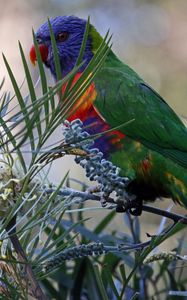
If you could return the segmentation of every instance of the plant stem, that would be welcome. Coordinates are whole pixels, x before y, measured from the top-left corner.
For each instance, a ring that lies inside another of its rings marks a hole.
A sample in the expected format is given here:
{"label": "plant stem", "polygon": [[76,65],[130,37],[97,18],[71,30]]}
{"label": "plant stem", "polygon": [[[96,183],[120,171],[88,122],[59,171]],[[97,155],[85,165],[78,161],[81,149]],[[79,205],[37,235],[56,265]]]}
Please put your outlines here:
{"label": "plant stem", "polygon": [[[35,277],[35,275],[32,269],[32,268],[28,262],[27,258],[24,251],[16,234],[15,229],[16,216],[14,216],[12,220],[9,223],[6,228],[6,230],[8,233],[11,241],[18,256],[19,261],[24,263],[25,265],[25,273],[27,276],[30,283],[30,291],[32,295],[35,299],[42,300],[48,300],[48,299],[44,294],[38,282]],[[14,227],[13,231],[12,228],[12,227]]]}

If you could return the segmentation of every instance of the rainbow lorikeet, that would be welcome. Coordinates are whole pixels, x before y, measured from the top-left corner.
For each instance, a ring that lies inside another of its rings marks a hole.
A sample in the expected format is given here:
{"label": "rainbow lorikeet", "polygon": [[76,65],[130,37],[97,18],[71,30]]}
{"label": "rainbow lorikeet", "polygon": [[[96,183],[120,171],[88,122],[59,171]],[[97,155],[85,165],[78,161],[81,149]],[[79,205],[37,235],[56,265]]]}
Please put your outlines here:
{"label": "rainbow lorikeet", "polygon": [[[152,201],[160,197],[167,197],[187,207],[187,130],[179,118],[159,94],[143,81],[133,70],[118,59],[111,49],[107,57],[101,69],[95,77],[93,82],[78,102],[82,103],[73,115],[70,116],[69,120],[79,118],[83,121],[84,125],[93,125],[88,127],[89,133],[94,134],[120,125],[130,120],[134,119],[134,121],[124,128],[122,127],[117,131],[103,135],[95,141],[95,146],[103,152],[105,157],[109,159],[116,165],[120,167],[124,176],[128,176],[131,180],[128,186],[128,191],[136,195],[139,201],[147,200]],[[86,25],[86,21],[74,16],[60,16],[50,20],[56,40],[63,77],[71,71],[75,65],[80,49]],[[50,32],[47,21],[37,30],[36,35],[43,62],[50,70],[54,78],[56,78],[52,47],[50,37]],[[85,62],[74,78],[75,82],[92,58],[103,39],[91,24],[83,59]],[[30,57],[33,64],[36,60],[36,53],[33,45],[30,51]]]}

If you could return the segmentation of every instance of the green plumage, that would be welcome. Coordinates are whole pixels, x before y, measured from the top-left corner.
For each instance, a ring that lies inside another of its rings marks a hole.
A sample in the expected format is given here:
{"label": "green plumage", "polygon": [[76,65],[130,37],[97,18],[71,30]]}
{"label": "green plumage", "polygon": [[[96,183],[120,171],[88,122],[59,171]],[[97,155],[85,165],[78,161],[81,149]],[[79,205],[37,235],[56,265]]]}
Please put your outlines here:
{"label": "green plumage", "polygon": [[134,121],[127,126],[120,128],[120,131],[124,133],[129,137],[140,142],[150,149],[154,150],[184,167],[187,168],[187,129],[175,113],[163,99],[137,75],[134,71],[124,64],[111,52],[108,57],[104,66],[97,76],[95,82],[98,95],[95,103],[94,104],[107,122],[113,127],[119,126],[131,120]]}

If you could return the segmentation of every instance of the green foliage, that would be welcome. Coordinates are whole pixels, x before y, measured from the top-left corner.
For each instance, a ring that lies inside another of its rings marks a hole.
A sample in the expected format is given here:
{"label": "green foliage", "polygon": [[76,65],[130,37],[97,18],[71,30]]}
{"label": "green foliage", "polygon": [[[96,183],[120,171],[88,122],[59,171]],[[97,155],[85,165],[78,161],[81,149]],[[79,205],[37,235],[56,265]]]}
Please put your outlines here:
{"label": "green foliage", "polygon": [[[186,278],[182,275],[183,267],[177,275],[177,261],[174,256],[173,260],[156,260],[148,264],[143,263],[153,250],[159,252],[158,247],[162,242],[183,229],[184,225],[179,223],[166,234],[156,237],[152,237],[146,247],[142,244],[138,247],[133,247],[141,243],[140,237],[141,225],[137,218],[132,218],[129,214],[125,215],[124,233],[113,231],[108,233],[107,227],[114,219],[116,215],[115,211],[110,212],[91,230],[87,225],[87,220],[85,213],[88,209],[80,202],[75,210],[75,199],[70,195],[62,196],[61,192],[67,181],[68,175],[61,179],[57,187],[48,182],[48,173],[54,160],[70,153],[70,149],[60,141],[55,145],[47,145],[48,139],[67,117],[74,104],[84,92],[93,80],[97,72],[101,67],[109,50],[110,39],[107,34],[89,65],[74,86],[71,86],[74,76],[82,63],[82,59],[89,28],[89,21],[86,28],[81,50],[76,66],[65,78],[61,79],[57,49],[52,30],[51,34],[58,80],[53,87],[49,87],[35,36],[33,36],[37,57],[41,88],[38,93],[32,78],[21,44],[19,46],[28,92],[26,97],[22,95],[22,90],[17,81],[5,56],[4,60],[14,91],[13,98],[7,93],[2,92],[4,79],[0,85],[0,124],[1,128],[0,141],[1,145],[0,174],[0,232],[1,248],[0,267],[1,271],[0,286],[0,299],[28,299],[28,295],[32,294],[32,287],[29,283],[28,265],[32,267],[36,279],[42,286],[45,294],[51,299],[97,299],[118,299],[158,299],[164,295],[164,299],[169,299],[169,291],[184,291],[186,287]],[[73,262],[65,260],[54,268],[45,270],[46,264],[63,253],[69,253],[79,245],[99,242],[103,244],[106,253],[94,255],[94,252],[80,254],[79,258],[74,257]],[[66,82],[67,88],[59,103],[55,98],[59,93]],[[175,250],[179,255],[185,242],[181,238]],[[25,153],[26,146],[29,150],[30,160],[26,162]],[[8,105],[16,100],[15,108],[10,109]],[[26,257],[20,255],[20,244]],[[164,281],[164,286],[160,286],[160,281]],[[53,192],[48,191],[53,186]],[[14,239],[18,238],[19,243]],[[124,249],[129,246],[129,250]]]}

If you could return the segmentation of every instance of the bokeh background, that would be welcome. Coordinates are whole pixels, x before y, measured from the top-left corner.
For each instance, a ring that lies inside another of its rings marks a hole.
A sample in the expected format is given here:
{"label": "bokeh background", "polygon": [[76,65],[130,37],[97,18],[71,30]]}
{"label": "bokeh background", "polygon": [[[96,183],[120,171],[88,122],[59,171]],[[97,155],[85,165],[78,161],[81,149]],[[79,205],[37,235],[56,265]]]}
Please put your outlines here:
{"label": "bokeh background", "polygon": [[[137,70],[139,74],[151,84],[172,106],[179,114],[187,114],[186,100],[187,94],[186,74],[187,64],[187,0],[158,0],[154,1],[136,0],[115,0],[117,1],[107,0],[102,1],[96,0],[78,0],[74,1],[66,0],[5,0],[7,1],[0,0],[0,52],[4,52],[15,72],[17,78],[21,82],[23,78],[22,70],[18,47],[18,40],[20,40],[24,48],[26,53],[28,53],[32,40],[31,27],[37,29],[39,25],[45,21],[49,15],[51,17],[61,14],[74,14],[80,17],[86,18],[90,14],[92,23],[96,26],[99,31],[104,35],[109,28],[113,34],[113,48],[118,55],[127,63]],[[6,72],[0,55],[0,79],[7,73]]]}
{"label": "bokeh background", "polygon": [[[80,17],[86,18],[90,15],[91,21],[97,28],[100,33],[104,35],[109,28],[113,36],[113,49],[119,57],[133,68],[153,87],[162,95],[181,117],[187,116],[187,16],[187,0],[156,0],[158,1],[142,0],[78,0],[74,1],[66,0],[0,0],[0,51],[5,54],[10,64],[20,85],[24,78],[18,47],[18,40],[20,40],[27,56],[32,42],[32,26],[35,30],[49,17],[60,15],[74,14]],[[80,169],[70,160],[64,160],[55,164],[50,174],[50,179],[58,183],[64,174],[70,169],[70,177],[80,178]],[[155,233],[159,218],[145,213],[141,219],[145,226],[143,230],[144,237],[146,232]],[[1,55],[0,56],[0,79],[6,77],[5,89],[12,90]],[[101,218],[100,212],[93,213],[91,214],[93,225],[97,217]],[[121,217],[119,216],[116,220],[113,225],[120,230]],[[167,208],[170,202],[169,200],[162,203],[158,201],[157,205]],[[34,69],[30,64],[33,76],[37,77],[37,68]],[[176,212],[181,208],[175,207]]]}

